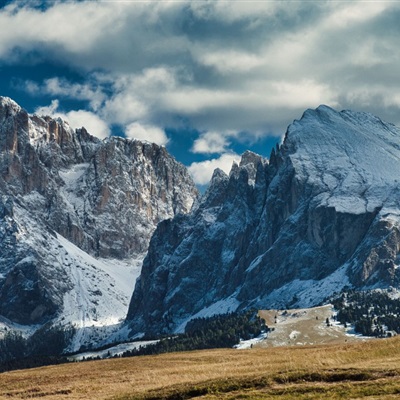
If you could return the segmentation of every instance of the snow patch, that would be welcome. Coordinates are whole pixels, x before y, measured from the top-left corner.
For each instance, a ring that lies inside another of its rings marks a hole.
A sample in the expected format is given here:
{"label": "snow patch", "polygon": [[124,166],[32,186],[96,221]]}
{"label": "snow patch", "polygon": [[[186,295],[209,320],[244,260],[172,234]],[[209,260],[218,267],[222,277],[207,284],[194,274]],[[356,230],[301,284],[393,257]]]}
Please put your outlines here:
{"label": "snow patch", "polygon": [[216,315],[224,314],[236,311],[240,304],[240,302],[234,297],[229,297],[229,298],[221,300],[209,306],[204,308],[200,311],[196,313],[196,314],[185,320],[179,325],[175,331],[175,333],[183,333],[186,325],[189,321],[198,318],[207,318]]}
{"label": "snow patch", "polygon": [[268,335],[267,333],[262,333],[262,334],[255,338],[248,340],[240,340],[240,343],[238,344],[233,347],[240,350],[247,349],[254,347],[252,346],[263,341],[267,339]]}
{"label": "snow patch", "polygon": [[[320,280],[304,280],[296,279],[273,291],[262,299],[259,303],[266,302],[278,308],[287,308],[288,304],[292,303],[291,306],[304,307],[310,307],[323,301],[329,296],[336,292],[340,291],[345,287],[352,287],[352,286],[347,275],[348,264],[344,264],[344,265],[325,278]],[[292,293],[296,293],[296,298],[293,298]]]}
{"label": "snow patch", "polygon": [[89,164],[87,163],[81,163],[83,164],[78,164],[74,165],[69,169],[60,171],[59,174],[60,176],[63,180],[66,186],[75,186],[76,182],[80,179],[85,172],[89,166]]}
{"label": "snow patch", "polygon": [[124,343],[102,350],[85,352],[70,356],[67,358],[71,361],[81,361],[85,359],[92,358],[97,358],[97,357],[102,359],[109,358],[122,355],[124,352],[129,351],[154,344],[158,342],[158,340],[154,340],[150,341],[140,341],[128,343]]}
{"label": "snow patch", "polygon": [[300,333],[300,332],[295,330],[293,331],[289,334],[289,338],[292,340],[296,339],[297,337]]}

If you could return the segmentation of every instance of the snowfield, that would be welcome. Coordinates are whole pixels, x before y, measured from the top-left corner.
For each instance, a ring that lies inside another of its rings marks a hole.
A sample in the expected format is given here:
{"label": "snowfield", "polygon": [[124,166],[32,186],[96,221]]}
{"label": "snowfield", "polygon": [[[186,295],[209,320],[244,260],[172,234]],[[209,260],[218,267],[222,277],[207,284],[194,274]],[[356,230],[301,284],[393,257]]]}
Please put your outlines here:
{"label": "snowfield", "polygon": [[111,340],[124,340],[122,336],[115,335],[120,327],[126,315],[135,281],[140,274],[142,259],[123,260],[105,259],[95,259],[58,234],[56,239],[62,247],[59,257],[63,258],[63,264],[69,269],[68,274],[72,280],[73,288],[64,295],[64,311],[55,323],[70,324],[77,328],[77,333],[71,345],[67,350],[73,352],[78,350],[83,345],[96,344],[100,345]]}
{"label": "snowfield", "polygon": [[[14,207],[14,215],[19,223],[17,233],[24,244],[40,250],[39,254],[35,256],[28,256],[20,260],[17,265],[36,261],[38,255],[47,261],[45,272],[51,289],[58,295],[62,310],[56,316],[52,321],[53,326],[67,327],[72,326],[78,330],[66,352],[76,352],[83,346],[101,346],[108,343],[126,340],[128,334],[127,330],[121,330],[121,326],[126,316],[133,288],[137,278],[140,274],[144,254],[136,258],[121,260],[114,259],[94,258],[57,233],[50,234],[41,229],[41,224],[34,220],[30,214],[21,207]],[[21,325],[0,316],[0,337],[10,330],[21,333],[25,338],[31,335],[43,325]]]}

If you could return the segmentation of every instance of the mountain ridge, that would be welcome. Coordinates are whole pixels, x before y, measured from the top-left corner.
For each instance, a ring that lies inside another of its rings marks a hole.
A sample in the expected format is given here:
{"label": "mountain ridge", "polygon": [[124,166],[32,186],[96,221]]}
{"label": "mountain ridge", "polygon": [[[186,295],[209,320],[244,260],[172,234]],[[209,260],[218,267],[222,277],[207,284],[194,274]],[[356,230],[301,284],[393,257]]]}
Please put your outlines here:
{"label": "mountain ridge", "polygon": [[335,110],[323,105],[314,110],[307,110],[288,127],[283,143],[272,150],[269,160],[249,151],[244,153],[239,164],[234,163],[229,175],[217,168],[204,195],[200,197],[185,167],[174,160],[164,148],[151,143],[114,137],[99,141],[83,128],[74,131],[62,120],[30,115],[10,99],[0,97],[0,266],[0,335],[7,329],[16,329],[27,335],[48,324],[63,326],[73,325],[78,330],[67,350],[124,339],[129,335],[180,332],[189,319],[255,307],[262,308],[308,307],[321,303],[325,298],[345,288],[399,287],[400,229],[400,129],[367,113]]}
{"label": "mountain ridge", "polygon": [[[220,313],[251,307],[266,308],[303,307],[318,304],[326,297],[345,287],[361,288],[398,285],[397,261],[400,226],[399,201],[400,188],[397,181],[400,171],[400,129],[367,113],[346,111],[338,112],[327,106],[321,106],[314,110],[307,110],[300,119],[289,126],[282,144],[272,151],[269,162],[249,163],[246,168],[234,165],[228,179],[217,173],[197,208],[188,214],[160,224],[154,234],[128,311],[128,321],[133,331],[180,331],[187,320],[212,313]],[[249,164],[254,177],[250,179]]]}
{"label": "mountain ridge", "polygon": [[0,314],[14,324],[23,324],[22,331],[27,333],[45,324],[75,325],[78,331],[72,350],[89,343],[93,334],[100,340],[115,330],[125,316],[135,279],[138,273],[152,233],[159,221],[182,212],[188,212],[199,194],[185,167],[168,154],[165,148],[152,143],[114,137],[100,140],[92,136],[83,128],[74,130],[63,120],[30,115],[9,98],[0,97],[0,245]]}

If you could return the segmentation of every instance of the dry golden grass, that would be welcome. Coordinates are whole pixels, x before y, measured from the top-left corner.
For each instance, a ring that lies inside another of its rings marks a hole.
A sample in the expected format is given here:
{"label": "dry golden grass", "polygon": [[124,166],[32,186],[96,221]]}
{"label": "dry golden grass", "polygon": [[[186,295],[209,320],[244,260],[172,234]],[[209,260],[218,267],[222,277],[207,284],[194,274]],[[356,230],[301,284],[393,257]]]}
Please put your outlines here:
{"label": "dry golden grass", "polygon": [[31,398],[62,399],[167,399],[200,398],[205,399],[269,399],[278,397],[284,399],[336,399],[361,398],[368,395],[370,399],[379,398],[392,399],[400,397],[400,337],[396,338],[349,344],[240,350],[215,350],[167,354],[156,356],[128,358],[61,365],[28,370],[16,371],[0,374],[0,399],[27,399]]}

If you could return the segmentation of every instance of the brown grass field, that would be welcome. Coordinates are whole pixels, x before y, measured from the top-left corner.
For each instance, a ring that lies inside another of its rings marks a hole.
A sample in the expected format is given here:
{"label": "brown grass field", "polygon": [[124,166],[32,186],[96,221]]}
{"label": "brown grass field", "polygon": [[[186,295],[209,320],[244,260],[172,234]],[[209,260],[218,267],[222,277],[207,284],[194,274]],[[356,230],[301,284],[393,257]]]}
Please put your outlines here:
{"label": "brown grass field", "polygon": [[215,350],[175,353],[153,356],[86,362],[9,372],[0,374],[0,399],[30,399],[34,398],[55,399],[172,399],[277,399],[357,399],[365,397],[369,399],[400,399],[400,336],[390,339],[380,339],[359,343],[332,344],[313,346],[258,348],[246,350]]}

